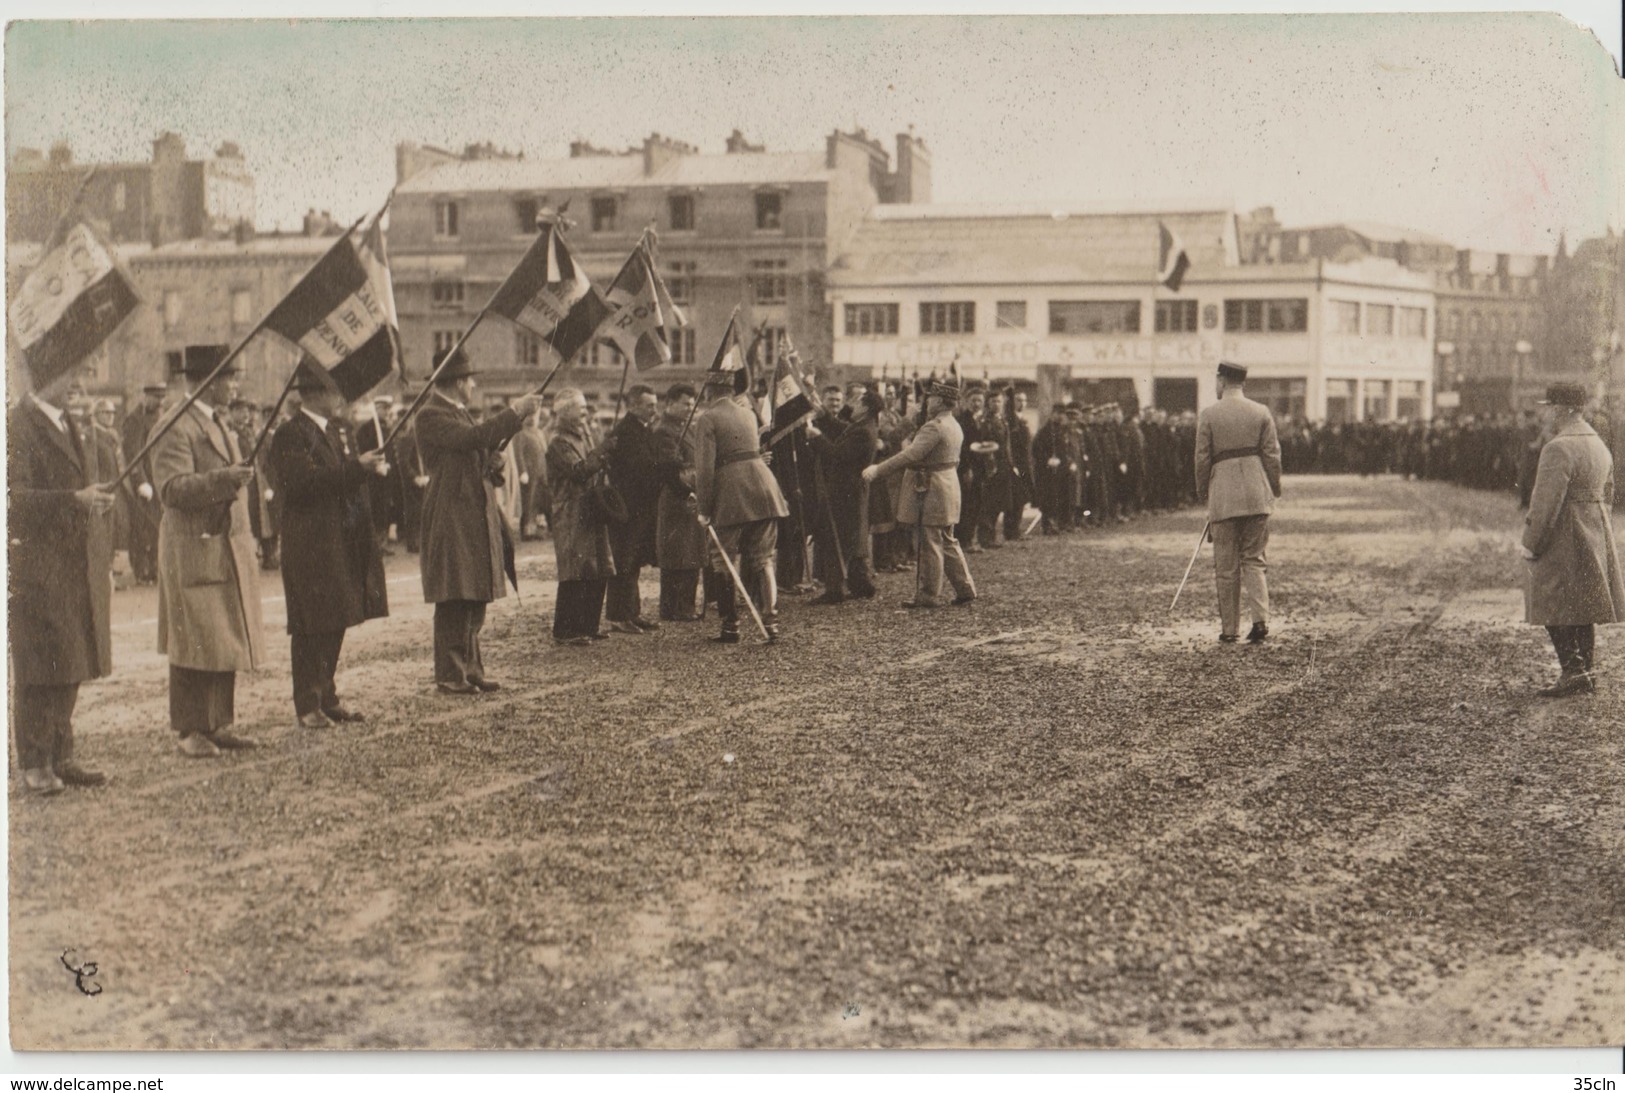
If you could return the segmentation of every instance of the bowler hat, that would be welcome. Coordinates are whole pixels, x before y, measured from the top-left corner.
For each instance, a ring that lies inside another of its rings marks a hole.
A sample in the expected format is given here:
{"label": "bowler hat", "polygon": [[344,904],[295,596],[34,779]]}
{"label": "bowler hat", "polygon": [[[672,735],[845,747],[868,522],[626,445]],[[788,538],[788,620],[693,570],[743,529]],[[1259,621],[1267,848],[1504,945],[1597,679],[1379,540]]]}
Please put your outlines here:
{"label": "bowler hat", "polygon": [[1217,368],[1217,375],[1225,380],[1245,381],[1248,374],[1247,367],[1227,361],[1220,361]]}
{"label": "bowler hat", "polygon": [[209,377],[227,356],[230,350],[228,346],[221,344],[187,345],[182,352],[181,372],[189,379],[200,380]]}
{"label": "bowler hat", "polygon": [[437,352],[435,356],[435,367],[438,371],[433,375],[437,382],[459,379],[474,375],[477,371],[461,348],[448,352]]}
{"label": "bowler hat", "polygon": [[1586,404],[1586,393],[1582,384],[1570,383],[1556,383],[1547,387],[1546,397],[1540,405],[1553,405],[1574,408],[1583,408]]}

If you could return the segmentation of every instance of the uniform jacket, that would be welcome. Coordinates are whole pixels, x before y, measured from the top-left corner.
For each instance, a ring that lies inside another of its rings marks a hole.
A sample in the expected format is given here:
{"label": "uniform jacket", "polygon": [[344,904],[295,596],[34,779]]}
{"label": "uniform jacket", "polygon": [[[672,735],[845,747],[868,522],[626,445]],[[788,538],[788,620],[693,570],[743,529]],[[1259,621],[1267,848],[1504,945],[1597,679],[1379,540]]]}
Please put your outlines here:
{"label": "uniform jacket", "polygon": [[615,426],[611,434],[614,441],[608,457],[609,480],[620,493],[627,506],[628,518],[623,524],[610,528],[611,543],[618,570],[655,563],[657,510],[660,492],[655,431],[631,414],[626,414]]}
{"label": "uniform jacket", "polygon": [[500,513],[486,470],[497,446],[520,430],[520,418],[508,408],[475,423],[467,410],[436,391],[429,396],[415,420],[416,447],[429,480],[423,497],[420,538],[422,583],[426,603],[459,600],[488,602],[505,596],[503,576],[513,552],[512,540]]}
{"label": "uniform jacket", "polygon": [[70,494],[91,484],[81,441],[71,426],[64,432],[28,397],[9,412],[7,441],[9,602],[10,650],[15,681],[29,685],[65,685],[106,676],[111,670],[109,615],[111,591],[112,513],[94,516]]}
{"label": "uniform jacket", "polygon": [[689,499],[694,496],[695,474],[695,436],[691,427],[684,436],[684,424],[663,419],[655,431],[657,470],[661,485],[657,508],[656,559],[660,568],[677,570],[702,568],[705,561],[707,534],[690,508]]}
{"label": "uniform jacket", "polygon": [[[1199,414],[1195,456],[1195,484],[1199,500],[1207,502],[1209,519],[1215,521],[1273,512],[1273,499],[1281,495],[1281,453],[1273,416],[1267,408],[1237,393],[1229,393]],[[1256,454],[1214,462],[1215,454],[1237,449],[1252,449]]]}
{"label": "uniform jacket", "polygon": [[388,615],[384,570],[373,530],[367,477],[378,477],[357,461],[355,441],[337,420],[329,420],[326,432],[307,414],[299,412],[277,429],[268,445],[270,460],[284,500],[281,571],[287,606],[287,629],[290,634],[331,633]]}
{"label": "uniform jacket", "polygon": [[[1074,502],[1076,483],[1081,472],[1079,464],[1080,456],[1078,438],[1060,413],[1053,413],[1031,444],[1031,461],[1034,465],[1035,503],[1052,516]],[[1051,458],[1059,460],[1058,466],[1048,466]]]}
{"label": "uniform jacket", "polygon": [[1540,625],[1582,625],[1625,621],[1625,589],[1609,514],[1615,491],[1612,457],[1590,424],[1576,420],[1559,431],[1541,452],[1522,541],[1524,547],[1533,554],[1526,591],[1526,622]]}
{"label": "uniform jacket", "polygon": [[789,507],[771,470],[761,458],[750,458],[751,453],[760,453],[759,423],[753,411],[730,398],[715,402],[695,420],[696,491],[700,513],[706,515],[716,527],[730,526],[789,516]]}
{"label": "uniform jacket", "polygon": [[873,462],[879,442],[878,424],[872,416],[859,423],[824,421],[830,431],[809,439],[818,459],[822,479],[823,497],[813,518],[827,525],[832,515],[838,531],[842,555],[847,559],[870,556],[869,501],[870,484],[862,480],[862,471]]}
{"label": "uniform jacket", "polygon": [[923,423],[905,449],[878,465],[877,477],[886,477],[906,470],[898,497],[896,513],[898,522],[910,525],[941,526],[958,524],[961,502],[958,472],[963,435],[959,422],[952,413],[945,411]]}
{"label": "uniform jacket", "polygon": [[211,418],[199,404],[193,404],[155,444],[151,454],[154,485],[163,506],[158,543],[158,647],[174,666],[210,671],[251,670],[265,663],[255,544],[250,525],[246,493],[227,474],[242,458],[230,426]]}
{"label": "uniform jacket", "polygon": [[587,492],[606,465],[607,453],[593,446],[586,428],[573,429],[560,422],[547,449],[548,475],[552,490],[551,528],[554,540],[558,580],[605,580],[616,575],[608,527],[587,502]]}

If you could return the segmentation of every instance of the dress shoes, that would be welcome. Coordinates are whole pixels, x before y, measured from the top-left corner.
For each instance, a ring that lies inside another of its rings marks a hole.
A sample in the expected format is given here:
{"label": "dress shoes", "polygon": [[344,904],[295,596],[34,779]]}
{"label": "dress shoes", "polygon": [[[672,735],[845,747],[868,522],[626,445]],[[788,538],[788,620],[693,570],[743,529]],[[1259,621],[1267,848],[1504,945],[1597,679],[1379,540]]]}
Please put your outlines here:
{"label": "dress shoes", "polygon": [[1571,671],[1565,668],[1556,682],[1552,686],[1538,690],[1537,695],[1543,698],[1558,698],[1595,691],[1595,684],[1589,672],[1582,671]]}
{"label": "dress shoes", "polygon": [[186,757],[200,759],[217,757],[221,754],[220,750],[210,738],[202,734],[196,733],[180,737],[177,746],[180,753]]}
{"label": "dress shoes", "polygon": [[55,773],[59,781],[65,785],[86,788],[105,785],[109,779],[105,773],[82,767],[72,762],[65,762],[57,766]]}
{"label": "dress shoes", "polygon": [[258,747],[257,743],[245,737],[240,736],[234,733],[226,726],[208,735],[209,739],[219,748],[223,750],[251,750]]}
{"label": "dress shoes", "polygon": [[613,632],[637,635],[640,635],[645,631],[634,622],[626,620],[614,620],[609,623],[609,629]]}
{"label": "dress shoes", "polygon": [[611,631],[606,629],[600,630],[588,635],[589,639],[595,641],[602,641],[611,638]]}
{"label": "dress shoes", "polygon": [[1233,644],[1239,641],[1238,635],[1232,634],[1221,633],[1218,639],[1220,643]]}
{"label": "dress shoes", "polygon": [[30,768],[23,771],[24,784],[31,793],[42,796],[51,796],[63,792],[65,783],[48,768]]}
{"label": "dress shoes", "polygon": [[334,705],[321,711],[332,721],[337,722],[363,722],[367,719],[362,713],[350,709],[340,704]]}
{"label": "dress shoes", "polygon": [[1260,622],[1254,622],[1250,630],[1245,639],[1248,644],[1258,644],[1262,643],[1267,639],[1269,632],[1267,624]]}
{"label": "dress shoes", "polygon": [[942,606],[941,604],[929,601],[916,600],[902,601],[901,606],[907,609],[932,609]]}
{"label": "dress shoes", "polygon": [[639,615],[632,620],[635,625],[644,631],[653,631],[660,628],[660,623]]}
{"label": "dress shoes", "polygon": [[303,729],[320,730],[330,728],[335,722],[321,710],[313,710],[297,717],[296,724]]}
{"label": "dress shoes", "polygon": [[724,630],[717,636],[709,640],[717,643],[726,644],[738,644],[740,641],[740,633],[736,630]]}
{"label": "dress shoes", "polygon": [[808,601],[809,605],[815,606],[828,605],[836,605],[844,602],[845,597],[841,595],[837,595],[829,592],[826,592]]}
{"label": "dress shoes", "polygon": [[960,595],[955,597],[951,602],[951,606],[964,606],[973,603],[977,597],[973,594],[968,595]]}
{"label": "dress shoes", "polygon": [[578,635],[571,637],[557,637],[553,639],[555,645],[562,646],[589,646],[593,643],[591,638],[584,635]]}
{"label": "dress shoes", "polygon": [[470,682],[438,682],[436,686],[438,691],[443,694],[460,695],[464,696],[480,694],[479,689]]}
{"label": "dress shoes", "polygon": [[498,682],[482,678],[475,679],[471,678],[469,681],[477,690],[483,693],[495,692],[502,689],[502,685]]}
{"label": "dress shoes", "polygon": [[851,592],[850,597],[856,599],[865,600],[872,599],[876,596],[877,591],[872,585],[865,589]]}

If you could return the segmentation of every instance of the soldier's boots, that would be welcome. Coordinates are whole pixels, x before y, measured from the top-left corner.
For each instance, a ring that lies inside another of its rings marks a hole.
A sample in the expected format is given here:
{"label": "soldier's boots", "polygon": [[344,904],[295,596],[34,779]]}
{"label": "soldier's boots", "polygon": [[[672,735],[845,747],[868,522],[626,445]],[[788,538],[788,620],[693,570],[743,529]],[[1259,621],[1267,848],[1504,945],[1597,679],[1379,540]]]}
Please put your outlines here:
{"label": "soldier's boots", "polygon": [[1564,667],[1558,680],[1552,685],[1537,691],[1538,696],[1544,698],[1559,698],[1582,693],[1594,693],[1595,684],[1591,674],[1582,668],[1572,667]]}
{"label": "soldier's boots", "polygon": [[721,624],[720,635],[714,640],[726,644],[734,644],[739,642],[737,591],[731,580],[719,582],[716,588],[716,597]]}

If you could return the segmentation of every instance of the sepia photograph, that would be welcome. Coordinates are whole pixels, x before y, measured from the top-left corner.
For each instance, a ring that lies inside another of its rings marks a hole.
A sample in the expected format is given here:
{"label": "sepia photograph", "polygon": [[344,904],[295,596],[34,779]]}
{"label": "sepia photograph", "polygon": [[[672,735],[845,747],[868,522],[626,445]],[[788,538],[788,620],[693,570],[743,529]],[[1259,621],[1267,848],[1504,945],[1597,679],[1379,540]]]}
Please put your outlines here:
{"label": "sepia photograph", "polygon": [[14,20],[5,29],[8,1023],[15,1060],[46,1052],[1070,1049],[1584,1049],[1625,1043],[1625,488],[1625,116],[1616,43],[1557,13],[457,17]]}

